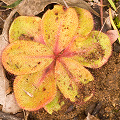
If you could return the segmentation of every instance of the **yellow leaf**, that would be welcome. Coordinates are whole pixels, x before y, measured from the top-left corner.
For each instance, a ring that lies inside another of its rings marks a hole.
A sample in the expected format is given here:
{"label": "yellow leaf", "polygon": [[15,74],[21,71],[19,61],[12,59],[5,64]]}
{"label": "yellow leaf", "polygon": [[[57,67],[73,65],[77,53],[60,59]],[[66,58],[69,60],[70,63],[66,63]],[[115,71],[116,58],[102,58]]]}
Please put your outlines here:
{"label": "yellow leaf", "polygon": [[[31,74],[19,76],[16,77],[14,81],[14,91],[15,97],[19,106],[23,109],[31,111],[37,110],[41,108],[53,100],[56,94],[56,83],[54,78],[54,74],[53,71],[48,72],[46,75],[43,75],[43,71],[42,71],[40,72],[39,72]],[[39,86],[36,86],[37,85]]]}
{"label": "yellow leaf", "polygon": [[44,43],[43,42],[43,40],[41,32],[41,18],[37,17],[24,16],[20,16],[18,17],[13,21],[9,31],[9,41],[12,42],[16,41],[17,40],[30,40],[40,42]]}
{"label": "yellow leaf", "polygon": [[31,41],[18,40],[20,41],[16,41],[8,45],[4,51],[3,50],[2,57],[2,62],[5,68],[5,69],[14,74],[17,75],[27,74],[32,73],[43,70],[44,69],[53,61],[53,52],[48,48],[44,45],[40,43]]}
{"label": "yellow leaf", "polygon": [[78,26],[78,19],[76,11],[75,12],[74,8],[67,8],[63,6],[59,5],[56,5],[52,10],[48,10],[43,16],[42,21],[42,27],[45,43],[46,41],[47,46],[53,50],[55,54],[57,54],[63,50],[71,41],[75,33]]}

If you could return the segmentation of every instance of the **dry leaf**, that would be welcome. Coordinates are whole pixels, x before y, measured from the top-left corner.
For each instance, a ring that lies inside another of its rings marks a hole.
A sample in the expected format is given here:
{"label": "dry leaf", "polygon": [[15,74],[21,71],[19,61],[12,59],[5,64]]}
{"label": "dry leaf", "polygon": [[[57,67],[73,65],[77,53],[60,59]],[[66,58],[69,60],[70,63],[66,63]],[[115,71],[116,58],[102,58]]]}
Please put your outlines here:
{"label": "dry leaf", "polygon": [[[15,100],[13,95],[10,95],[6,96],[6,90],[7,90],[9,86],[9,82],[5,76],[3,68],[1,61],[1,57],[3,49],[8,45],[8,32],[11,21],[11,19],[15,13],[16,13],[19,8],[19,7],[13,10],[5,21],[3,30],[1,35],[0,36],[0,44],[1,42],[0,47],[0,104],[3,105],[3,110],[6,112],[8,112],[7,106],[12,107],[12,106],[16,106],[17,110],[15,112],[15,109],[9,109],[9,112],[14,113],[16,113],[18,110],[17,104],[14,102]],[[20,5],[20,6],[24,4],[24,0]],[[10,99],[8,98],[11,98],[11,103],[9,104]]]}
{"label": "dry leaf", "polygon": [[2,105],[6,104],[3,102],[5,102],[5,98],[6,92],[5,83],[7,87],[8,85],[8,80],[6,84],[6,81],[4,75],[3,69],[1,63],[0,65],[0,104]]}
{"label": "dry leaf", "polygon": [[91,116],[88,112],[88,116],[83,120],[99,120],[99,119],[92,115]]}
{"label": "dry leaf", "polygon": [[[40,12],[44,10],[44,9],[47,5],[52,3],[56,3],[60,4],[65,5],[63,1],[64,0],[26,0],[26,1],[23,7],[17,11],[22,15],[26,15],[29,16],[27,15],[31,16],[39,14]],[[88,5],[85,1],[81,0],[65,0],[68,5],[68,6],[72,7],[76,7],[74,6],[78,7],[83,8],[93,13],[98,16],[100,15],[90,7],[89,4]],[[17,0],[1,0],[4,2],[9,5],[15,2]]]}
{"label": "dry leaf", "polygon": [[10,22],[11,19],[14,14],[15,14],[16,10],[15,10],[11,12],[10,17],[9,15],[4,24],[4,26],[3,31],[1,35],[0,36],[0,44],[1,42],[0,47],[0,104],[2,104],[4,106],[5,105],[6,91],[7,88],[9,83],[6,78],[4,74],[4,72],[1,61],[1,55],[3,50],[8,44],[8,30]]}
{"label": "dry leaf", "polygon": [[13,113],[14,114],[20,111],[21,109],[18,105],[14,97],[14,94],[10,94],[8,95],[7,95],[6,99],[5,99],[7,104],[3,106],[2,111],[6,113]]}
{"label": "dry leaf", "polygon": [[117,30],[109,30],[108,29],[107,34],[110,39],[112,45],[117,39],[119,37],[118,32]]}

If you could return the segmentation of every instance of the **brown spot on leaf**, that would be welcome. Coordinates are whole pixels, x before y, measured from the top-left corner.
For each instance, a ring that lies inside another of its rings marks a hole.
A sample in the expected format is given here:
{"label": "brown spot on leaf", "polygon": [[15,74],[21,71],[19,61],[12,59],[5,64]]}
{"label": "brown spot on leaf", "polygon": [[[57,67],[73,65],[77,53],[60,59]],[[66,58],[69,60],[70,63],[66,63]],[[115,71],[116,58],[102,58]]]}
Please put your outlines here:
{"label": "brown spot on leaf", "polygon": [[38,29],[38,31],[41,31],[41,29]]}
{"label": "brown spot on leaf", "polygon": [[31,65],[29,65],[27,66],[31,67]]}
{"label": "brown spot on leaf", "polygon": [[57,16],[55,20],[56,20],[57,22],[58,18]]}
{"label": "brown spot on leaf", "polygon": [[47,88],[43,87],[43,91],[47,90],[45,89]]}
{"label": "brown spot on leaf", "polygon": [[87,80],[88,79],[84,79],[85,83]]}
{"label": "brown spot on leaf", "polygon": [[18,70],[19,68],[17,64],[16,63],[15,66]]}
{"label": "brown spot on leaf", "polygon": [[100,44],[96,44],[95,48],[92,48],[95,50],[92,50],[90,54],[86,55],[88,54],[85,55],[85,60],[89,62],[94,62],[95,60],[99,60],[101,57],[101,60],[104,56],[105,55],[105,51]]}
{"label": "brown spot on leaf", "polygon": [[31,40],[34,40],[34,37],[30,37]]}
{"label": "brown spot on leaf", "polygon": [[50,35],[48,35],[48,39],[50,39]]}
{"label": "brown spot on leaf", "polygon": [[60,80],[58,80],[56,81],[60,82]]}
{"label": "brown spot on leaf", "polygon": [[73,90],[73,88],[72,84],[70,84],[68,90]]}
{"label": "brown spot on leaf", "polygon": [[55,15],[58,15],[58,12],[56,12]]}
{"label": "brown spot on leaf", "polygon": [[63,6],[63,10],[66,11],[67,9],[67,7],[65,6]]}
{"label": "brown spot on leaf", "polygon": [[41,62],[38,62],[39,65]]}
{"label": "brown spot on leaf", "polygon": [[78,15],[77,13],[79,19],[80,15],[78,12]]}
{"label": "brown spot on leaf", "polygon": [[82,78],[82,75],[78,76],[81,78]]}
{"label": "brown spot on leaf", "polygon": [[33,36],[30,36],[30,37],[24,34],[20,34],[22,35],[17,39],[22,40],[32,40],[33,42],[34,38]]}

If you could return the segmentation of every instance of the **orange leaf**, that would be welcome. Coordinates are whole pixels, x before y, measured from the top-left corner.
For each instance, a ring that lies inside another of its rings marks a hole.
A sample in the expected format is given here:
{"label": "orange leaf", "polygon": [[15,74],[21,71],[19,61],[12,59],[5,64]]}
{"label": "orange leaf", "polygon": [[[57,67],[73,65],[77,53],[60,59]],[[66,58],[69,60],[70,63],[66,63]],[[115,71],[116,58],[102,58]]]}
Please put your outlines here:
{"label": "orange leaf", "polygon": [[[60,60],[56,62],[55,72],[55,76],[57,84],[57,85],[62,93],[65,97],[70,99],[72,102],[76,102],[78,99],[76,98],[79,98],[83,102],[86,97],[85,95],[81,96],[83,91],[79,89],[81,89],[82,85],[83,86],[94,80],[94,79],[90,72],[82,66],[81,66],[79,62],[75,62],[77,61],[70,59],[72,58],[60,58],[62,59],[58,59]],[[93,88],[93,86],[89,86],[92,88]],[[91,97],[91,92],[90,95]]]}
{"label": "orange leaf", "polygon": [[[37,110],[43,107],[47,104],[53,100],[56,94],[56,83],[54,78],[54,74],[52,70],[50,71],[46,74],[43,77],[43,71],[31,74],[19,76],[18,75],[14,81],[14,89],[15,97],[19,106],[23,109],[31,111]],[[35,86],[37,85],[39,84],[39,86]]]}
{"label": "orange leaf", "polygon": [[43,16],[42,21],[42,27],[45,43],[46,41],[47,46],[53,50],[54,50],[54,53],[57,54],[63,50],[71,41],[75,33],[78,26],[78,19],[76,11],[72,8],[67,8],[63,6],[59,5],[56,5],[52,10],[48,10]]}
{"label": "orange leaf", "polygon": [[53,61],[53,52],[48,48],[44,45],[40,43],[31,41],[18,40],[8,45],[4,51],[3,50],[2,57],[2,62],[5,68],[5,69],[14,74],[17,75],[27,74],[32,73],[43,70],[44,69]]}

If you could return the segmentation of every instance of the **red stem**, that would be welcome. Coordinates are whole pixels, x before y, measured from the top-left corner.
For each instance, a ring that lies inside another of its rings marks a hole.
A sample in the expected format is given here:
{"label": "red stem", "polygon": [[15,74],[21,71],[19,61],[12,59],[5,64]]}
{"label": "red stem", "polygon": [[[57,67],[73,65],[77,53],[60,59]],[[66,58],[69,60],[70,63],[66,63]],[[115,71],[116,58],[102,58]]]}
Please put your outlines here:
{"label": "red stem", "polygon": [[100,10],[101,22],[101,26],[103,26],[103,0],[100,0],[101,6],[100,5]]}

